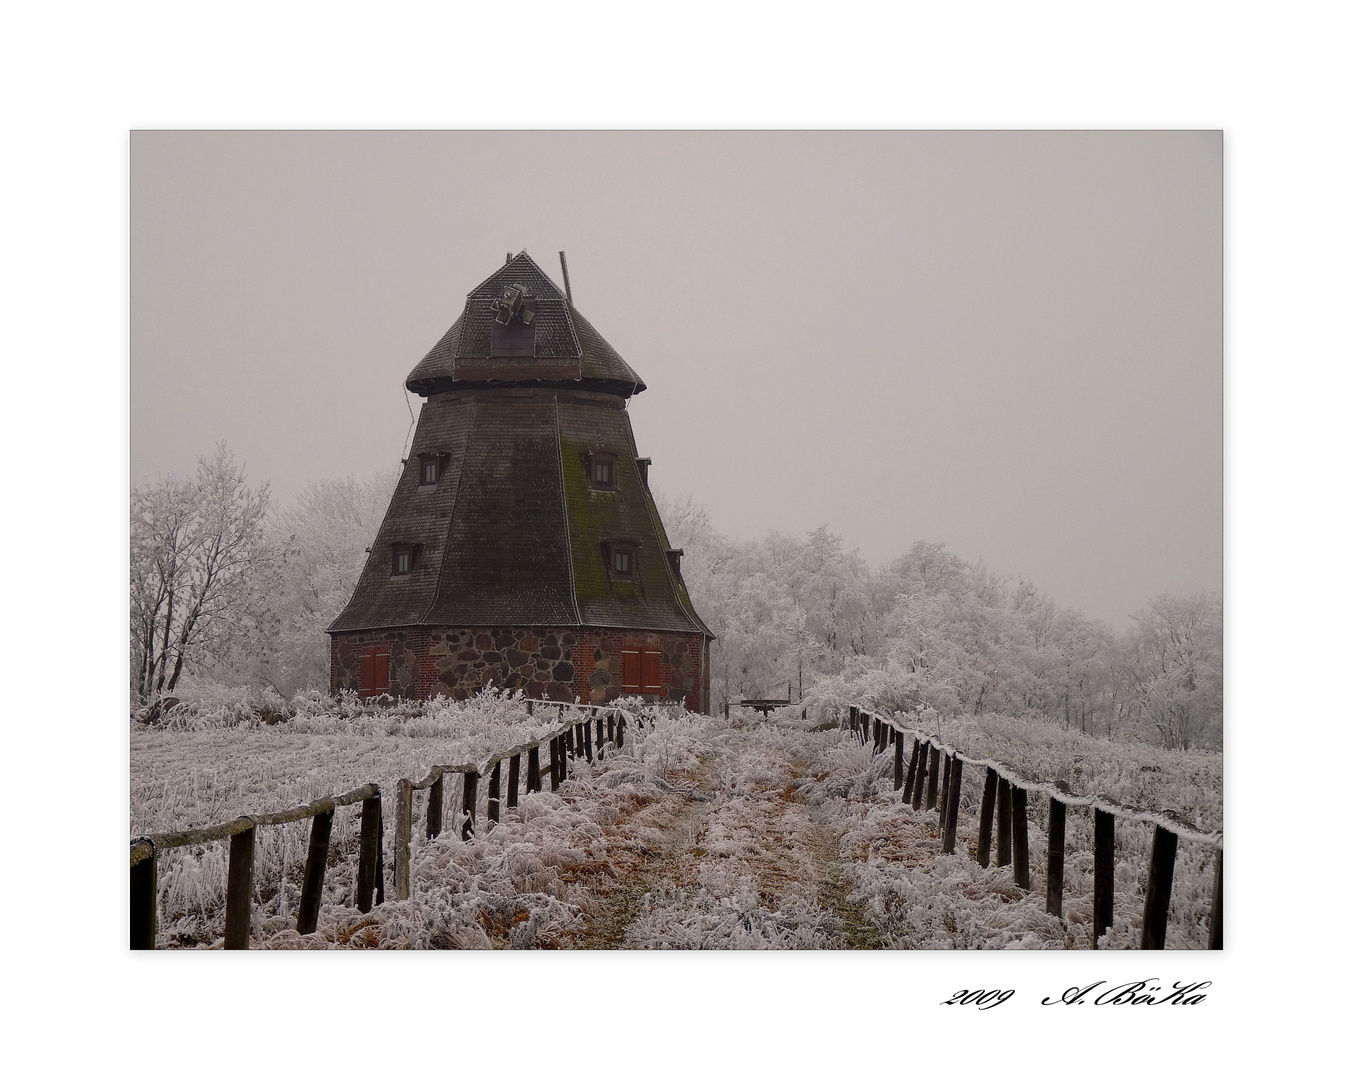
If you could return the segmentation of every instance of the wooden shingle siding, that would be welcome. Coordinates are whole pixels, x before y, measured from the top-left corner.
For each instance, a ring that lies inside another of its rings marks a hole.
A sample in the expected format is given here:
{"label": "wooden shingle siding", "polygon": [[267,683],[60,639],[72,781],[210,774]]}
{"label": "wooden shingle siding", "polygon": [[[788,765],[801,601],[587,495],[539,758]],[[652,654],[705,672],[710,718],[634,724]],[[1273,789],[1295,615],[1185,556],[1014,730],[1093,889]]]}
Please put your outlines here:
{"label": "wooden shingle siding", "polygon": [[[644,476],[648,460],[639,456],[625,405],[644,383],[523,252],[471,291],[460,319],[408,377],[407,387],[429,398],[422,407],[408,458],[353,595],[331,627],[332,688],[374,693],[377,682],[398,696],[463,695],[489,685],[522,688],[534,696],[602,702],[628,692],[685,700],[707,708],[709,630],[694,610]],[[495,312],[525,309],[498,306],[507,285],[527,288],[534,308],[532,355],[494,355]],[[388,646],[384,676],[359,650],[378,644]],[[592,461],[610,464],[610,479],[588,473]],[[435,482],[424,483],[423,462],[436,462]],[[623,651],[634,652],[633,669],[622,668]],[[412,561],[407,573],[395,557],[406,552]]]}

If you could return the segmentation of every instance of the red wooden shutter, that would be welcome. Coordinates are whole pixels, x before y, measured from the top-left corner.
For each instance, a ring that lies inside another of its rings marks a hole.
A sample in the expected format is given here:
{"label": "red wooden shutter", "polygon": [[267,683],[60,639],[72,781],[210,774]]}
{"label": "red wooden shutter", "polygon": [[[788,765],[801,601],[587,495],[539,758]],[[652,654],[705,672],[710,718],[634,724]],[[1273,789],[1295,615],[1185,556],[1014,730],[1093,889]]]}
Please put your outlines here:
{"label": "red wooden shutter", "polygon": [[369,648],[363,650],[360,659],[359,696],[366,697],[372,693],[374,665],[374,652]]}
{"label": "red wooden shutter", "polygon": [[367,646],[360,656],[359,697],[367,697],[387,692],[389,688],[389,647]]}
{"label": "red wooden shutter", "polygon": [[623,664],[622,685],[625,691],[640,692],[641,688],[640,663],[640,654],[636,651],[622,651]]}
{"label": "red wooden shutter", "polygon": [[659,671],[660,653],[645,650],[642,656],[643,692],[648,693],[661,692],[662,688],[660,684]]}

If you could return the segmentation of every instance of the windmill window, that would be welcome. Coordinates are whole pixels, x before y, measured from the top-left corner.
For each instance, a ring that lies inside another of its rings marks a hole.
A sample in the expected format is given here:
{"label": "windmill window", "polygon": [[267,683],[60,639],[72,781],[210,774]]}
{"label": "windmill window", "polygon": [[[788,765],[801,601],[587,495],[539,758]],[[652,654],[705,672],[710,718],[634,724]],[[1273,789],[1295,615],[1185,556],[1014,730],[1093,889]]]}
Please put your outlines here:
{"label": "windmill window", "polygon": [[608,542],[605,546],[605,551],[608,570],[612,578],[629,579],[637,579],[637,563],[635,545],[631,543],[619,542]]}
{"label": "windmill window", "polygon": [[391,576],[406,576],[410,574],[417,560],[417,555],[421,545],[407,544],[394,544],[392,548]]}
{"label": "windmill window", "polygon": [[419,455],[420,466],[419,477],[420,487],[432,487],[438,483],[442,475],[449,456],[444,453],[426,453]]}
{"label": "windmill window", "polygon": [[617,486],[616,461],[617,457],[614,453],[602,451],[592,451],[588,456],[588,468],[591,487],[596,490],[615,490]]}

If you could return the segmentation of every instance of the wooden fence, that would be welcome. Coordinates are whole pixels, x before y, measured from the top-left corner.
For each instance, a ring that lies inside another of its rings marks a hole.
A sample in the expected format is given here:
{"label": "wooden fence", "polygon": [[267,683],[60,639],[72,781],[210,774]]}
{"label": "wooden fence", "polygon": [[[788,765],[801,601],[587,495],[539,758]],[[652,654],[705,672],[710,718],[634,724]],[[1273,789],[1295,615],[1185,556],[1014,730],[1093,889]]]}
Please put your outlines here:
{"label": "wooden fence", "polygon": [[[998,866],[1011,865],[1016,886],[1030,889],[1027,795],[1035,791],[1048,797],[1046,911],[1060,918],[1062,911],[1066,810],[1071,806],[1093,812],[1093,933],[1095,942],[1113,922],[1116,821],[1123,820],[1153,825],[1154,831],[1144,903],[1141,949],[1163,949],[1179,839],[1209,846],[1216,851],[1208,932],[1208,949],[1222,948],[1222,840],[1220,832],[1205,832],[1167,812],[1140,810],[1101,796],[1083,796],[1070,791],[1065,784],[1026,779],[1000,763],[985,759],[974,759],[929,734],[850,705],[849,728],[867,745],[872,738],[874,754],[894,748],[893,785],[915,809],[939,810],[943,853],[952,854],[955,849],[959,801],[964,765],[985,769],[976,857],[981,867],[989,866],[994,824]],[[913,737],[910,761],[905,756],[907,736]]]}
{"label": "wooden fence", "polygon": [[[157,861],[160,851],[229,839],[224,942],[225,949],[247,949],[251,924],[255,835],[258,828],[312,818],[312,823],[296,926],[299,934],[313,933],[317,927],[334,813],[337,808],[361,803],[361,826],[356,905],[363,914],[384,901],[384,853],[381,791],[376,783],[370,783],[346,793],[275,813],[245,816],[207,828],[143,836],[131,841],[130,912],[130,947],[135,950],[155,949],[158,887]],[[526,700],[528,717],[539,708],[559,709],[560,723],[543,736],[495,754],[482,763],[435,766],[421,781],[399,780],[396,799],[394,888],[396,900],[409,898],[413,791],[427,790],[426,825],[428,838],[439,836],[443,828],[445,777],[460,773],[463,778],[459,827],[462,841],[474,838],[479,776],[489,775],[486,812],[489,822],[500,821],[501,763],[509,761],[506,802],[508,808],[518,806],[521,754],[527,754],[526,793],[542,790],[539,747],[548,744],[550,789],[555,791],[568,776],[568,761],[581,757],[592,763],[595,754],[603,758],[607,744],[621,749],[629,719],[642,728],[645,713],[610,707]]]}

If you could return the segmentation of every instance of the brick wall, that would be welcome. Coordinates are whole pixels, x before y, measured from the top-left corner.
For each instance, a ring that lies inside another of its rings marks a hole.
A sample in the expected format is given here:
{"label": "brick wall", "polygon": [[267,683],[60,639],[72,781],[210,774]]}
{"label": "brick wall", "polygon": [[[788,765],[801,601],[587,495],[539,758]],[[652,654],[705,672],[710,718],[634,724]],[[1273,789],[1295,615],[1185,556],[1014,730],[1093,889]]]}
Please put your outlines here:
{"label": "brick wall", "polygon": [[368,645],[381,645],[390,649],[390,693],[399,697],[426,698],[439,694],[462,699],[490,684],[511,689],[523,688],[529,697],[600,704],[623,696],[622,650],[657,651],[660,694],[650,696],[683,700],[691,711],[708,711],[707,645],[702,635],[653,631],[582,628],[452,628],[419,626],[401,629],[337,633],[331,636],[331,691],[359,689],[361,652]]}

